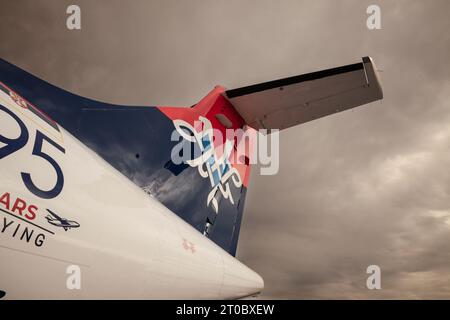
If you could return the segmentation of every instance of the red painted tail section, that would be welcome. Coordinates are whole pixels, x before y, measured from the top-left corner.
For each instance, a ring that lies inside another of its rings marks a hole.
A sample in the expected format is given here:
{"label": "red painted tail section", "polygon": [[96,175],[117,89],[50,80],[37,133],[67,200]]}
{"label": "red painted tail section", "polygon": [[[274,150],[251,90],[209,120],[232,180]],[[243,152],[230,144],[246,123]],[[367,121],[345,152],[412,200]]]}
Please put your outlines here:
{"label": "red painted tail section", "polygon": [[[226,130],[236,130],[240,129],[249,130],[253,129],[245,127],[245,121],[226,98],[224,96],[225,89],[220,86],[216,86],[213,90],[192,108],[168,107],[162,106],[158,109],[172,120],[182,120],[187,122],[200,131],[203,129],[195,125],[199,120],[200,117],[205,117],[210,121],[213,128],[221,131],[222,135],[222,141],[214,140],[214,148],[217,150],[221,149],[227,138]],[[244,186],[247,187],[250,174],[250,165],[242,161],[231,161],[236,157],[237,147],[240,141],[232,141],[234,148],[230,156],[230,163],[239,173]],[[249,146],[251,149],[253,146]]]}

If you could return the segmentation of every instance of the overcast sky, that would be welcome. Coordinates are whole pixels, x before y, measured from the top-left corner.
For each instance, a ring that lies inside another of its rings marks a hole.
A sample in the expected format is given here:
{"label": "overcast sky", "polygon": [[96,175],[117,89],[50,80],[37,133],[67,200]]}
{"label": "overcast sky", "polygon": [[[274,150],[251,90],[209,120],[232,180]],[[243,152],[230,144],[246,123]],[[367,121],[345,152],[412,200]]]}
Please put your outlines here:
{"label": "overcast sky", "polygon": [[[283,131],[281,135],[280,173],[274,176],[259,176],[259,169],[252,172],[238,251],[238,258],[261,274],[265,280],[264,298],[450,298],[450,144],[450,32],[450,1],[360,1],[288,1],[236,0],[144,1],[97,0],[93,1],[16,0],[2,2],[0,14],[0,56],[42,78],[69,91],[98,100],[122,104],[191,106],[217,84],[230,88],[357,62],[364,56],[371,55],[379,68],[385,96],[384,100]],[[79,4],[82,11],[82,31],[70,31],[65,28],[68,4]],[[382,273],[382,290],[366,290],[366,267],[372,264],[380,265]],[[366,9],[369,4],[380,4],[382,30],[369,31],[366,26]]]}

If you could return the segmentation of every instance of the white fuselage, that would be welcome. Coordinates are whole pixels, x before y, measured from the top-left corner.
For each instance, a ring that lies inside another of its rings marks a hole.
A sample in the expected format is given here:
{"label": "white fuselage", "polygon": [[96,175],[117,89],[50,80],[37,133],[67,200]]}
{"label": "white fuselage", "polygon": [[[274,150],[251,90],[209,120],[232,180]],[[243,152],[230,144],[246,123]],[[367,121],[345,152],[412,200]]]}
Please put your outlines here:
{"label": "white fuselage", "polygon": [[[150,197],[137,186],[63,129],[57,130],[0,90],[0,104],[19,117],[26,127],[29,136],[26,145],[0,159],[0,209],[0,290],[6,292],[5,298],[16,299],[199,299],[237,298],[256,294],[263,289],[263,281],[261,277],[208,239],[156,200]],[[57,169],[46,158],[32,153],[35,148],[50,156],[62,170],[64,181],[62,189],[58,196],[46,199],[31,192],[24,182],[23,173],[29,173],[34,186],[42,190],[51,190],[58,179]],[[20,124],[9,114],[0,109],[0,136],[10,140],[0,140],[0,149],[21,135]],[[47,208],[78,227],[64,229],[54,217],[49,221]],[[64,149],[64,153],[46,140],[36,148],[36,135],[38,131]],[[81,289],[73,288],[73,278],[79,275]]]}

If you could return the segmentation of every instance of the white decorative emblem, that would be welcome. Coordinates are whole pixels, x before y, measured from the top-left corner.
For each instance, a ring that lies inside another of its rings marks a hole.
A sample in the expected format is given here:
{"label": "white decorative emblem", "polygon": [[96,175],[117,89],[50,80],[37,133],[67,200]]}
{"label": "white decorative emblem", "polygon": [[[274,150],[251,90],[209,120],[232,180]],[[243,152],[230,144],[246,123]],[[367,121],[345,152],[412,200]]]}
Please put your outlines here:
{"label": "white decorative emblem", "polygon": [[242,185],[242,180],[237,169],[232,166],[229,160],[233,147],[233,143],[227,139],[223,148],[223,154],[219,157],[216,152],[213,141],[214,131],[210,121],[204,117],[199,117],[200,122],[203,126],[203,130],[198,131],[188,123],[182,120],[174,120],[174,124],[178,134],[188,141],[197,144],[201,152],[199,156],[192,159],[184,160],[190,167],[197,167],[200,175],[204,178],[209,177],[212,189],[208,195],[207,200],[207,204],[212,206],[216,213],[218,213],[218,198],[221,194],[225,199],[229,199],[232,204],[234,203],[229,183],[231,180],[235,187],[240,188]]}

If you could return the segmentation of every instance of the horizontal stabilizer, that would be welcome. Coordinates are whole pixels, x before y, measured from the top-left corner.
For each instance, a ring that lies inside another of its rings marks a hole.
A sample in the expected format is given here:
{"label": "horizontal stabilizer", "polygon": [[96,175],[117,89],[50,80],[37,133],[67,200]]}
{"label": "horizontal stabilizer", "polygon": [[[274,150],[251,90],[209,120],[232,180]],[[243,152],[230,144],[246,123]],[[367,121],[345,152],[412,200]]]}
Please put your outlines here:
{"label": "horizontal stabilizer", "polygon": [[361,63],[354,64],[277,80],[267,82],[226,91],[225,95],[248,125],[256,129],[284,129],[319,118],[384,98],[374,63],[370,57],[364,57]]}

